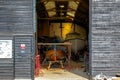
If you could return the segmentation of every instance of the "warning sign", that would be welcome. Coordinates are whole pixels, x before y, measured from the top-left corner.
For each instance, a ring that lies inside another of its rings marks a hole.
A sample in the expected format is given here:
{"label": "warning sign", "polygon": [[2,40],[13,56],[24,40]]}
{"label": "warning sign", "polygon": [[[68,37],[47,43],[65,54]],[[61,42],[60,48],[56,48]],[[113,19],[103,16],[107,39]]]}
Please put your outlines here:
{"label": "warning sign", "polygon": [[25,49],[26,47],[26,45],[25,44],[21,44],[20,47],[21,49]]}

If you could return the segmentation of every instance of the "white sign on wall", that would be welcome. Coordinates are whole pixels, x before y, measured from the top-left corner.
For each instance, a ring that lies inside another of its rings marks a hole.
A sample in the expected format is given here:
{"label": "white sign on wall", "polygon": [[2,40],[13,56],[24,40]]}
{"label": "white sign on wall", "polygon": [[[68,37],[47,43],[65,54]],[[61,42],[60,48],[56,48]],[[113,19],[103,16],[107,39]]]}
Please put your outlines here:
{"label": "white sign on wall", "polygon": [[0,58],[12,58],[12,40],[0,40]]}

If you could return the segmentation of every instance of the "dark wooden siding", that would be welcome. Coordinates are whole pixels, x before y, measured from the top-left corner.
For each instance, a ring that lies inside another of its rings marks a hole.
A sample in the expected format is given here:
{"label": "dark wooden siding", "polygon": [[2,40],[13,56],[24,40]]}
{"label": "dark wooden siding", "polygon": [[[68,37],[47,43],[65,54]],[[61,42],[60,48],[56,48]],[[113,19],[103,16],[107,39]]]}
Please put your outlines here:
{"label": "dark wooden siding", "polygon": [[0,33],[5,33],[20,34],[32,34],[33,32],[33,0],[0,0]]}
{"label": "dark wooden siding", "polygon": [[117,74],[115,73],[120,73],[120,1],[118,0],[91,0],[91,14],[93,15],[90,15],[92,20],[91,23],[92,23],[91,28],[91,39],[90,37],[91,45],[91,56],[90,54],[91,60],[91,71],[92,75],[94,75],[98,74],[102,72],[104,74],[114,76]]}
{"label": "dark wooden siding", "polygon": [[[14,79],[14,65],[13,64],[14,64],[14,58],[13,58],[14,54],[12,54],[12,58],[0,58],[0,80],[13,80]],[[13,40],[13,37],[12,36],[8,36],[8,35],[6,36],[6,35],[0,36],[0,40]],[[11,51],[14,52],[14,50]],[[12,48],[14,48],[12,47]],[[13,45],[12,45],[13,46]]]}
{"label": "dark wooden siding", "polygon": [[0,59],[0,80],[13,80],[14,78],[14,77],[13,74],[14,76],[13,70],[14,72],[13,65],[13,59]]}
{"label": "dark wooden siding", "polygon": [[[6,39],[10,39],[11,38],[13,42],[13,57],[9,59],[0,59],[0,80],[10,80],[23,78],[22,79],[28,78],[30,79],[32,75],[32,69],[31,64],[32,64],[30,55],[32,55],[33,44],[34,40],[33,41],[34,35],[34,14],[34,9],[33,5],[35,0],[0,0],[0,36],[0,40],[6,38]],[[18,49],[19,44],[21,44],[21,42],[26,44],[28,49],[27,50],[25,53],[25,54],[20,53]],[[16,37],[19,35],[22,35],[21,38]],[[4,36],[4,38],[2,37],[1,36]],[[24,36],[25,37],[25,40],[24,40]],[[27,42],[28,41],[24,41],[27,40],[29,41]],[[27,35],[29,36],[25,36],[26,35]],[[7,37],[10,36],[12,37]],[[15,53],[15,57],[14,55]],[[29,54],[29,58],[28,56]],[[21,40],[23,41],[20,41]]]}
{"label": "dark wooden siding", "polygon": [[[33,51],[35,51],[31,48],[34,46],[33,43],[33,37],[31,36],[23,36],[25,37],[21,36],[15,36],[14,38],[15,46],[14,44],[15,50],[15,78],[18,79],[32,79],[33,76],[34,78],[34,74],[31,72],[33,71],[32,66],[33,59],[32,59],[34,54]],[[25,44],[25,49],[21,49],[21,44]]]}

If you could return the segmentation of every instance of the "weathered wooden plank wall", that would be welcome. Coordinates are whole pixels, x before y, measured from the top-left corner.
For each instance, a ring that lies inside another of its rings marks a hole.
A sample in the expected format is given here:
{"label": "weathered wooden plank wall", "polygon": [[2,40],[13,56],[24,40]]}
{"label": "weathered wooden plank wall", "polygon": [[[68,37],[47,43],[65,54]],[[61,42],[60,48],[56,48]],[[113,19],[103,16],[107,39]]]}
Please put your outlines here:
{"label": "weathered wooden plank wall", "polygon": [[102,72],[103,73],[107,75],[114,76],[115,76],[116,73],[120,73],[120,0],[91,0],[91,18],[91,36],[90,40],[91,42],[91,56],[90,54],[91,60],[91,72],[93,76]]}
{"label": "weathered wooden plank wall", "polygon": [[[12,58],[3,58],[4,57],[4,56],[3,55],[7,55],[5,54],[4,54],[1,52],[0,52],[0,57],[1,57],[1,56],[3,56],[2,58],[1,58],[0,59],[0,80],[13,80],[14,78],[13,74],[14,76],[14,71],[13,66],[14,68],[13,62],[14,64],[14,59]],[[12,40],[14,39],[10,36],[7,36],[7,38],[4,34],[4,36],[0,36],[0,40]],[[2,50],[5,50],[1,48],[1,46],[0,47],[0,51]],[[0,45],[2,45],[4,44],[0,43]],[[12,48],[13,48],[13,47],[12,46]],[[13,51],[12,50],[12,52],[13,52]]]}
{"label": "weathered wooden plank wall", "polygon": [[29,34],[31,33],[32,35],[33,31],[33,0],[0,0],[0,33],[5,33],[20,34]]}
{"label": "weathered wooden plank wall", "polygon": [[[33,20],[35,19],[33,13],[34,15],[34,8],[33,6],[35,5],[34,1],[36,0],[0,0],[0,41],[2,39],[11,39],[13,43],[13,57],[8,59],[4,58],[5,59],[0,59],[0,80],[11,80],[16,79],[14,80],[21,79],[26,79],[24,78],[32,79],[32,75],[35,76],[32,73],[32,68],[31,64],[32,64],[31,60],[32,55],[34,52],[32,52],[34,41],[33,42],[34,36],[34,22]],[[19,49],[18,51],[18,46],[21,44],[25,44],[27,48],[24,54],[17,52],[21,50]],[[19,39],[19,35],[23,35],[20,37]],[[31,56],[31,57],[28,58],[28,55]],[[1,37],[2,36],[6,37],[5,38]],[[25,57],[20,57],[23,55]],[[28,39],[28,43],[27,41]],[[21,40],[23,41],[20,41]]]}
{"label": "weathered wooden plank wall", "polygon": [[[14,61],[15,63],[14,62],[15,67],[15,79],[31,79],[35,76],[34,75],[33,71],[32,66],[34,66],[32,62],[33,62],[33,58],[34,52],[33,54],[34,50],[31,48],[34,46],[33,43],[33,36],[15,36],[14,39],[15,44],[14,42],[15,46],[14,44],[15,49],[14,53],[15,51],[15,57],[14,55],[15,59]],[[23,48],[21,48],[21,44],[24,44],[26,46]]]}

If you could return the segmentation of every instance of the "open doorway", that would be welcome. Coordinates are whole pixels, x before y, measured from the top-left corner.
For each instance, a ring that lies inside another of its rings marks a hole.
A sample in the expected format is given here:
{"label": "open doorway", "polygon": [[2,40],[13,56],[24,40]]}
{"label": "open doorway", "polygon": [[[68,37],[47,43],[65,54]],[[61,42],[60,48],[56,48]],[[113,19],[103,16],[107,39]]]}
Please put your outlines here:
{"label": "open doorway", "polygon": [[69,76],[68,79],[66,77],[64,78],[65,80],[70,80],[70,75],[71,77],[71,79],[74,80],[72,75],[70,74],[76,74],[73,76],[78,75],[74,78],[78,78],[78,76],[80,76],[86,79],[88,79],[89,67],[89,44],[88,40],[89,26],[89,0],[37,0],[36,3],[37,24],[37,30],[36,34],[37,44],[37,51],[36,55],[40,55],[40,72],[39,76],[35,77],[35,79],[38,78],[42,79],[45,75],[46,78],[52,78],[50,77],[46,77],[46,75],[51,74],[53,80],[53,78],[59,78],[57,77],[53,76],[57,74],[61,75],[65,75],[64,71],[65,72],[69,72],[68,75]]}

